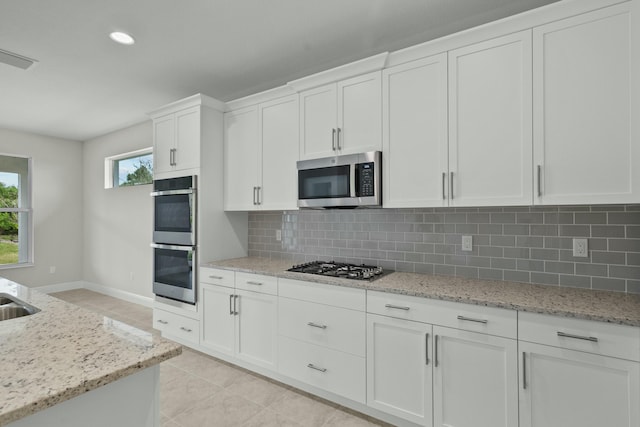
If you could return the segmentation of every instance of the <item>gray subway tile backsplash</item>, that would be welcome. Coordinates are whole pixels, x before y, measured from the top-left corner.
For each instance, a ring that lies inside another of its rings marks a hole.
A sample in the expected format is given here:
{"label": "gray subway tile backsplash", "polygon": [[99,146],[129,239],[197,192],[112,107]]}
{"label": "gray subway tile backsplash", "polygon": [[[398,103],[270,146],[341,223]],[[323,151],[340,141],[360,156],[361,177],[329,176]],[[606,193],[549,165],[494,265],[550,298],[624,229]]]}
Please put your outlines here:
{"label": "gray subway tile backsplash", "polygon": [[[610,206],[575,206],[391,209],[368,209],[348,211],[291,211],[252,212],[249,216],[249,255],[299,262],[328,258],[350,262],[376,264],[390,270],[511,281],[618,291],[640,294],[640,205],[614,205]],[[589,254],[588,258],[572,257],[573,239],[577,238],[588,238]],[[473,235],[473,251],[461,251],[461,235]],[[282,241],[276,241],[276,230],[282,230]]]}

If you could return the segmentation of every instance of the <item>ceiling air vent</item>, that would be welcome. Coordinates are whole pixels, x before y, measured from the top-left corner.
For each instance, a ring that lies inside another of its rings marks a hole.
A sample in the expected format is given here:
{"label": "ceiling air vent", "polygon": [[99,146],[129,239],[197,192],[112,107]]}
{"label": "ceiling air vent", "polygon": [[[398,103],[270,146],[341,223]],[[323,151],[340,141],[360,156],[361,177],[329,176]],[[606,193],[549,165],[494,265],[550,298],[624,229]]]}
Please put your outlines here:
{"label": "ceiling air vent", "polygon": [[37,61],[23,56],[0,49],[0,63],[2,63],[26,70],[33,65]]}

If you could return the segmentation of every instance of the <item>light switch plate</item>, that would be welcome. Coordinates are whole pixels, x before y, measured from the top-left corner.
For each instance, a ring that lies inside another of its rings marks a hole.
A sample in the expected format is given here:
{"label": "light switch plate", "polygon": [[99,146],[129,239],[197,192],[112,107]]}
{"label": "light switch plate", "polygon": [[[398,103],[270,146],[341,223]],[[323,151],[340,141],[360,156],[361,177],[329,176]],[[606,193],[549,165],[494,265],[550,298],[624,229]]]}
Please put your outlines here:
{"label": "light switch plate", "polygon": [[472,236],[462,236],[462,251],[472,251]]}
{"label": "light switch plate", "polygon": [[282,237],[281,229],[277,229],[276,232],[276,237],[275,235],[276,241],[281,241]]}
{"label": "light switch plate", "polygon": [[584,238],[574,238],[573,241],[573,257],[588,257],[588,239]]}

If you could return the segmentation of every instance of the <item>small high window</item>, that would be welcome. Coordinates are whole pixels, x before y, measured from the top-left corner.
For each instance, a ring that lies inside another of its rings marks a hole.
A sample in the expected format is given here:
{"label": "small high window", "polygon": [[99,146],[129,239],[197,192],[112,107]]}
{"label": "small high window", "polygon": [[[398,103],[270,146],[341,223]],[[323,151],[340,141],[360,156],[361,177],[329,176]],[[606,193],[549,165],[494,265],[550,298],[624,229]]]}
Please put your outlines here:
{"label": "small high window", "polygon": [[152,148],[147,148],[110,157],[105,159],[105,188],[113,188],[148,184],[152,184],[153,180],[153,161]]}
{"label": "small high window", "polygon": [[33,264],[32,237],[33,224],[31,202],[31,158],[4,155],[0,155],[0,268],[29,265]]}

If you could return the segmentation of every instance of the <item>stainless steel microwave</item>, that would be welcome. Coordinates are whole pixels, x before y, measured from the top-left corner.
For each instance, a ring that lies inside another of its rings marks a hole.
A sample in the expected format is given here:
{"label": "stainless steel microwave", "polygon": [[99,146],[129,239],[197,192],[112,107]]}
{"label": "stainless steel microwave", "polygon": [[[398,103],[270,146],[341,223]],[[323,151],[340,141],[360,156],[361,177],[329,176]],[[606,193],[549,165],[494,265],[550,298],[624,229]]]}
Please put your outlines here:
{"label": "stainless steel microwave", "polygon": [[380,207],[382,203],[381,190],[381,151],[363,153],[300,161],[297,162],[298,178],[298,207],[305,208],[346,208],[369,207]]}

